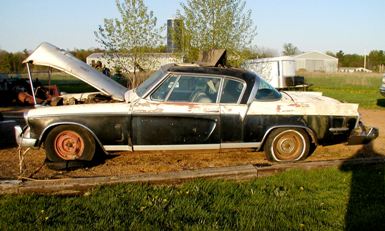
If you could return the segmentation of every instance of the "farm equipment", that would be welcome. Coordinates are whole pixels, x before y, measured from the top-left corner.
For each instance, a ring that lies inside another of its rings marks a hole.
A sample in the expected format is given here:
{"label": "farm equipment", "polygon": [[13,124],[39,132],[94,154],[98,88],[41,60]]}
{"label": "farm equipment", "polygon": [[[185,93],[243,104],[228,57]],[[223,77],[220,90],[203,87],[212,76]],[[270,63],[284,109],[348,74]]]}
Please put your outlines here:
{"label": "farm equipment", "polygon": [[55,97],[60,95],[57,85],[51,85],[49,80],[47,85],[43,85],[37,77],[34,81],[31,76],[30,79],[21,78],[19,75],[10,77],[9,75],[5,74],[0,74],[0,106],[32,106],[36,104],[44,104],[53,102],[57,103]]}

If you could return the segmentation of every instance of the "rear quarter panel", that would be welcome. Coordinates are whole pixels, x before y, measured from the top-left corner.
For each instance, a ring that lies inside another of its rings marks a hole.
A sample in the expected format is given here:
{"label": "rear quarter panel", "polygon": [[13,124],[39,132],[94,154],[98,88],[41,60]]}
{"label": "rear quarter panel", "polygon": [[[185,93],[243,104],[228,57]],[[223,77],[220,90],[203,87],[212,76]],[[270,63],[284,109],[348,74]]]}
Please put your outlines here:
{"label": "rear quarter panel", "polygon": [[[294,103],[283,99],[278,101],[270,102],[261,102],[255,101],[251,104],[245,120],[245,142],[262,142],[268,132],[277,127],[302,127],[310,129],[315,137],[315,142],[324,145],[345,142],[352,129],[356,126],[356,123],[359,118],[358,113],[354,113],[354,108],[349,107],[349,104],[340,103],[341,108],[337,109],[337,105],[319,104],[321,105]],[[337,133],[332,133],[329,128],[343,128],[344,131]],[[343,112],[344,107],[347,108],[346,113]]]}

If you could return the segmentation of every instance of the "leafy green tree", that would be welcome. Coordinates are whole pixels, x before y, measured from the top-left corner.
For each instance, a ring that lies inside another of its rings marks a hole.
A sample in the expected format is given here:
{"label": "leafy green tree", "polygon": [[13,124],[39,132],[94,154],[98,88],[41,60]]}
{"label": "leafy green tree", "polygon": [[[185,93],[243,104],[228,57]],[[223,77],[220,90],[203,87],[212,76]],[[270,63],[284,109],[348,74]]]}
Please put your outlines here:
{"label": "leafy green tree", "polygon": [[0,51],[0,72],[3,73],[24,73],[25,71],[25,65],[21,63],[28,55],[28,53],[25,49],[23,52],[19,52],[11,53],[1,50]]}
{"label": "leafy green tree", "polygon": [[79,59],[85,62],[86,62],[86,58],[93,53],[98,53],[105,52],[102,50],[97,48],[95,49],[76,49],[72,51],[71,50],[71,55],[72,54]]}
{"label": "leafy green tree", "polygon": [[286,56],[290,56],[299,54],[300,52],[298,48],[291,43],[285,43],[283,46],[283,50],[282,54]]}
{"label": "leafy green tree", "polygon": [[183,50],[186,54],[188,62],[197,60],[199,52],[200,51],[222,48],[226,49],[229,59],[234,56],[237,61],[242,60],[242,51],[250,45],[256,35],[256,29],[251,18],[251,10],[245,10],[245,1],[241,0],[188,0],[184,3],[181,2],[182,12],[178,12],[179,18],[183,19],[184,23],[183,38]]}
{"label": "leafy green tree", "polygon": [[9,54],[7,54],[9,53],[3,50],[0,50],[0,73],[6,73],[10,72],[10,67],[8,59]]}
{"label": "leafy green tree", "polygon": [[343,51],[341,50],[336,53],[336,57],[338,58],[338,66],[341,67],[343,66],[344,62],[344,55],[345,55]]}
{"label": "leafy green tree", "polygon": [[129,75],[132,86],[137,86],[136,79],[137,73],[154,60],[149,60],[149,56],[145,54],[146,50],[153,48],[159,45],[161,38],[160,34],[161,28],[156,28],[157,20],[152,11],[149,11],[142,0],[123,0],[123,2],[116,0],[116,5],[120,14],[120,18],[110,19],[104,19],[104,25],[99,27],[98,31],[95,32],[96,39],[109,54],[106,54],[110,61],[114,63],[124,73],[132,73],[133,76]]}
{"label": "leafy green tree", "polygon": [[354,54],[345,54],[340,64],[341,67],[363,67],[364,63],[364,57],[362,55]]}
{"label": "leafy green tree", "polygon": [[[337,57],[339,61],[339,67],[363,67],[365,60],[364,62],[365,57],[363,55],[353,54],[346,54],[341,50],[335,54],[335,57]],[[366,58],[366,67],[371,70],[376,71],[380,71],[380,67],[385,65],[385,52],[382,50],[372,50]]]}
{"label": "leafy green tree", "polygon": [[383,50],[372,50],[369,54],[367,58],[368,68],[376,71],[380,71],[379,68],[381,65],[385,65],[385,54]]}

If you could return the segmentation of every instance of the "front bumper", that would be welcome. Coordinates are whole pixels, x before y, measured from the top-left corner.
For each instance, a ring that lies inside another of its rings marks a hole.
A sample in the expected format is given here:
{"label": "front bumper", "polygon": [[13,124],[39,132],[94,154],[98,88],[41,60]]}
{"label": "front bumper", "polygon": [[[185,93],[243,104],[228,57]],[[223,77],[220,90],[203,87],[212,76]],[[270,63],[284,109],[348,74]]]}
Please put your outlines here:
{"label": "front bumper", "polygon": [[379,129],[374,127],[368,127],[359,122],[359,127],[352,131],[352,132],[348,140],[348,145],[368,144],[370,142],[378,137],[379,133]]}
{"label": "front bumper", "polygon": [[379,90],[381,94],[381,95],[385,97],[385,87],[381,87]]}
{"label": "front bumper", "polygon": [[26,127],[24,130],[18,125],[14,127],[16,141],[19,146],[24,147],[35,147],[38,139],[30,138],[30,132],[29,127]]}

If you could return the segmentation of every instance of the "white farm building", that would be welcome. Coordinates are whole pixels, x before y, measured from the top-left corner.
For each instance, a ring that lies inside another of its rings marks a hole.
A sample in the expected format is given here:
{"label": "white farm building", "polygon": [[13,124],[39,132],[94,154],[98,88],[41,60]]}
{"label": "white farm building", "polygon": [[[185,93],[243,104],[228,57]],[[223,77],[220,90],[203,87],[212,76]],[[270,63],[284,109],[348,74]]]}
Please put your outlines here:
{"label": "white farm building", "polygon": [[308,52],[293,56],[296,62],[296,70],[305,70],[311,72],[318,72],[316,71],[325,72],[337,72],[338,70],[338,59],[320,52],[314,51],[312,52]]}

